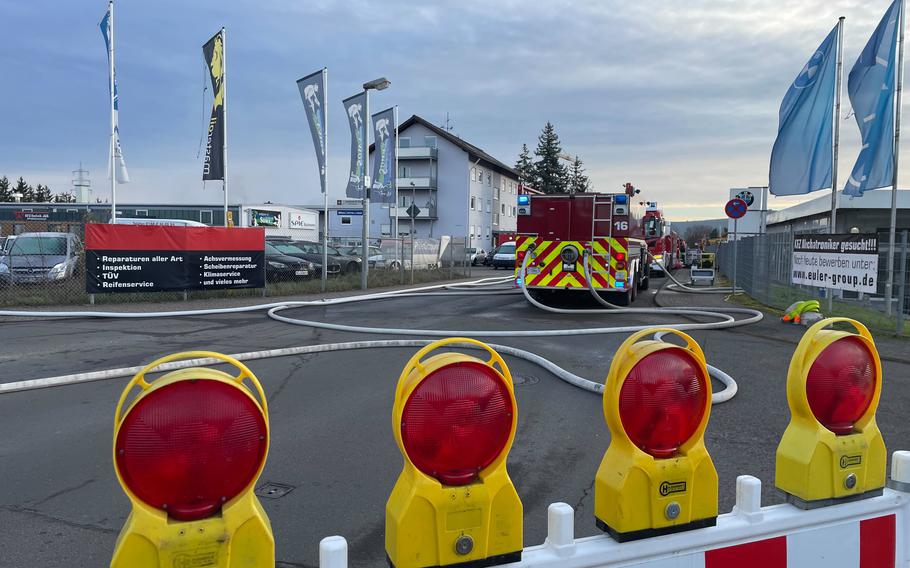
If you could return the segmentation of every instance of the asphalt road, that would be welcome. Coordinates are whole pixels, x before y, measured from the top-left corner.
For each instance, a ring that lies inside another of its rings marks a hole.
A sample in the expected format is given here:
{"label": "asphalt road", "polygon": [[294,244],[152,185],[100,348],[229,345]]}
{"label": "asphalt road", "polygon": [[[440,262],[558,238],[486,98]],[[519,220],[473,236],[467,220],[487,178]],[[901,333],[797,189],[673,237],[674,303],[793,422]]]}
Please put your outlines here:
{"label": "asphalt road", "polygon": [[[320,538],[338,533],[349,540],[351,566],[383,566],[384,505],[403,463],[390,429],[394,385],[413,349],[381,349],[269,359],[249,362],[268,394],[272,427],[271,452],[259,485],[271,481],[295,487],[286,497],[262,500],[275,532],[279,566],[316,566]],[[129,512],[129,503],[117,483],[111,464],[112,416],[124,379],[0,395],[0,567],[106,566],[117,535]],[[231,353],[260,349],[387,337],[313,330],[272,321],[260,313],[170,319],[110,320],[0,321],[0,382],[143,364],[176,350],[207,349]],[[525,506],[525,545],[539,544],[546,537],[546,506],[559,500],[575,507],[577,536],[598,534],[593,521],[593,477],[609,442],[600,397],[568,385],[528,362],[506,358],[518,384],[519,426],[507,467]],[[773,487],[774,451],[788,420],[785,387],[787,365],[802,331],[769,320],[744,329],[694,333],[712,364],[735,376],[741,390],[733,400],[714,408],[705,439],[720,476],[720,512],[727,512],[733,504],[736,475],[753,474],[764,480],[764,503],[781,502]],[[293,311],[300,317],[363,325],[447,329],[552,329],[678,321],[668,317],[620,315],[557,315],[539,312],[518,296],[409,298]],[[531,350],[580,375],[602,382],[615,349],[626,335],[602,335],[552,339],[495,338],[496,342]],[[910,448],[910,424],[902,414],[910,407],[910,363],[897,356],[884,360],[885,383],[878,419],[890,451]],[[638,304],[654,305],[650,292]]]}

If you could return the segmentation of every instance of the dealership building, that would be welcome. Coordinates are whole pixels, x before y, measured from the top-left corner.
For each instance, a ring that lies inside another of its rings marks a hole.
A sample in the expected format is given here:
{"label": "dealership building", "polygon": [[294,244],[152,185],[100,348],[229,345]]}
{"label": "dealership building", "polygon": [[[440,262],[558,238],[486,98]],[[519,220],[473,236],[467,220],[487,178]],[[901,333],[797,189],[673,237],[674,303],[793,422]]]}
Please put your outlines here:
{"label": "dealership building", "polygon": [[[111,218],[111,205],[102,203],[0,203],[0,237],[38,231],[68,232],[83,236],[85,223],[108,223]],[[318,212],[296,207],[268,203],[250,205],[242,204],[228,205],[229,217],[236,227],[264,227],[268,235],[286,235],[305,240],[315,240],[319,239]],[[181,220],[197,222],[212,226],[224,226],[224,207],[219,205],[165,204],[119,204],[117,208],[117,218],[142,219]]]}
{"label": "dealership building", "polygon": [[[888,233],[890,228],[891,202],[891,190],[874,190],[865,192],[862,197],[854,198],[839,193],[835,232],[842,234],[854,232],[867,234],[876,233]],[[807,232],[822,233],[830,233],[831,199],[830,192],[819,192],[819,197],[785,209],[768,212],[765,223],[767,233],[803,233]],[[897,196],[897,231],[910,230],[910,190],[899,190]]]}

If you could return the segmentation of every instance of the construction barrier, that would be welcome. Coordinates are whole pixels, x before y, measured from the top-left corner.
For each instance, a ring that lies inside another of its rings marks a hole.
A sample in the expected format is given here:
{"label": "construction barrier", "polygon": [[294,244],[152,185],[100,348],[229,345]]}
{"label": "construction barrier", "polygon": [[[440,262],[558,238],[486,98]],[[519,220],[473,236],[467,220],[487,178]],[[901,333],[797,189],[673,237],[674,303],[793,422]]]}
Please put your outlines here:
{"label": "construction barrier", "polygon": [[[386,505],[385,552],[393,568],[478,568],[488,566],[587,568],[630,566],[706,568],[799,567],[889,568],[910,567],[910,451],[895,451],[886,483],[886,451],[875,421],[882,382],[881,364],[869,331],[856,321],[833,317],[811,326],[794,352],[786,384],[791,420],[777,451],[776,487],[787,495],[787,504],[761,507],[761,480],[745,475],[737,478],[736,505],[730,513],[717,516],[717,474],[703,441],[711,409],[711,386],[704,354],[694,339],[678,330],[655,328],[633,334],[616,350],[603,391],[603,409],[612,440],[595,479],[596,524],[608,534],[574,539],[574,510],[563,502],[549,506],[547,539],[543,544],[523,549],[523,507],[505,465],[516,431],[518,409],[509,368],[493,347],[469,338],[449,338],[425,346],[407,362],[398,380],[392,412],[392,430],[403,459],[403,469]],[[133,506],[111,563],[114,568],[148,566],[248,568],[274,566],[274,542],[267,517],[251,491],[267,456],[269,431],[266,398],[255,376],[237,360],[216,353],[198,352],[168,356],[143,368],[125,388],[115,413],[114,458],[116,473]],[[231,364],[240,371],[236,376],[201,367],[173,371],[149,384],[145,374],[172,361],[202,356]],[[319,561],[321,568],[347,568],[347,542],[334,535],[320,542]],[[487,351],[488,360],[457,352],[467,346]],[[675,334],[681,345],[647,339],[654,335]],[[175,447],[186,467],[168,466]],[[828,329],[846,323],[852,331]],[[134,389],[142,391],[127,405]]]}

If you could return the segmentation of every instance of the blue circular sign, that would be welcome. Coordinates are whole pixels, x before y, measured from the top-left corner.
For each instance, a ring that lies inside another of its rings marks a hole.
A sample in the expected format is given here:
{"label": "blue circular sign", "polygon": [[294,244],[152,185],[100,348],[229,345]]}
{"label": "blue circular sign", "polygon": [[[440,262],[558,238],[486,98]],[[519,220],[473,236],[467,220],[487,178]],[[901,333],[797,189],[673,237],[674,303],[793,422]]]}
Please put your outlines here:
{"label": "blue circular sign", "polygon": [[735,198],[727,202],[725,208],[725,212],[728,217],[732,219],[738,219],[743,217],[748,211],[748,206],[743,199]]}

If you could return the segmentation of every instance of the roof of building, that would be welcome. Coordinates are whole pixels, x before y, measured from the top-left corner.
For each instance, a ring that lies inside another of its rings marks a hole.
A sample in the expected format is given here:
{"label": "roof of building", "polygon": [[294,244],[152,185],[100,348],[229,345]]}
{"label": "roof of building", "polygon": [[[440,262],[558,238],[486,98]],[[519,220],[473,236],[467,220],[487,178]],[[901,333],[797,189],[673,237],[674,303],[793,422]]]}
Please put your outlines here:
{"label": "roof of building", "polygon": [[[399,134],[414,125],[422,125],[438,136],[441,137],[460,148],[469,154],[469,159],[475,161],[479,160],[484,165],[501,174],[513,177],[518,179],[518,173],[511,167],[500,161],[482,149],[462,139],[450,132],[433,124],[425,119],[417,115],[413,115],[398,126]],[[375,144],[371,144],[370,149],[372,152]]]}
{"label": "roof of building", "polygon": [[[831,199],[830,192],[822,192],[819,197],[785,209],[770,212],[767,217],[766,225],[771,225],[790,222],[796,220],[821,215],[831,214]],[[838,210],[879,209],[889,210],[891,206],[891,190],[875,190],[866,192],[861,198],[852,198],[848,196],[844,196],[842,191],[838,193]],[[910,209],[910,190],[899,190],[897,196],[897,209]]]}

